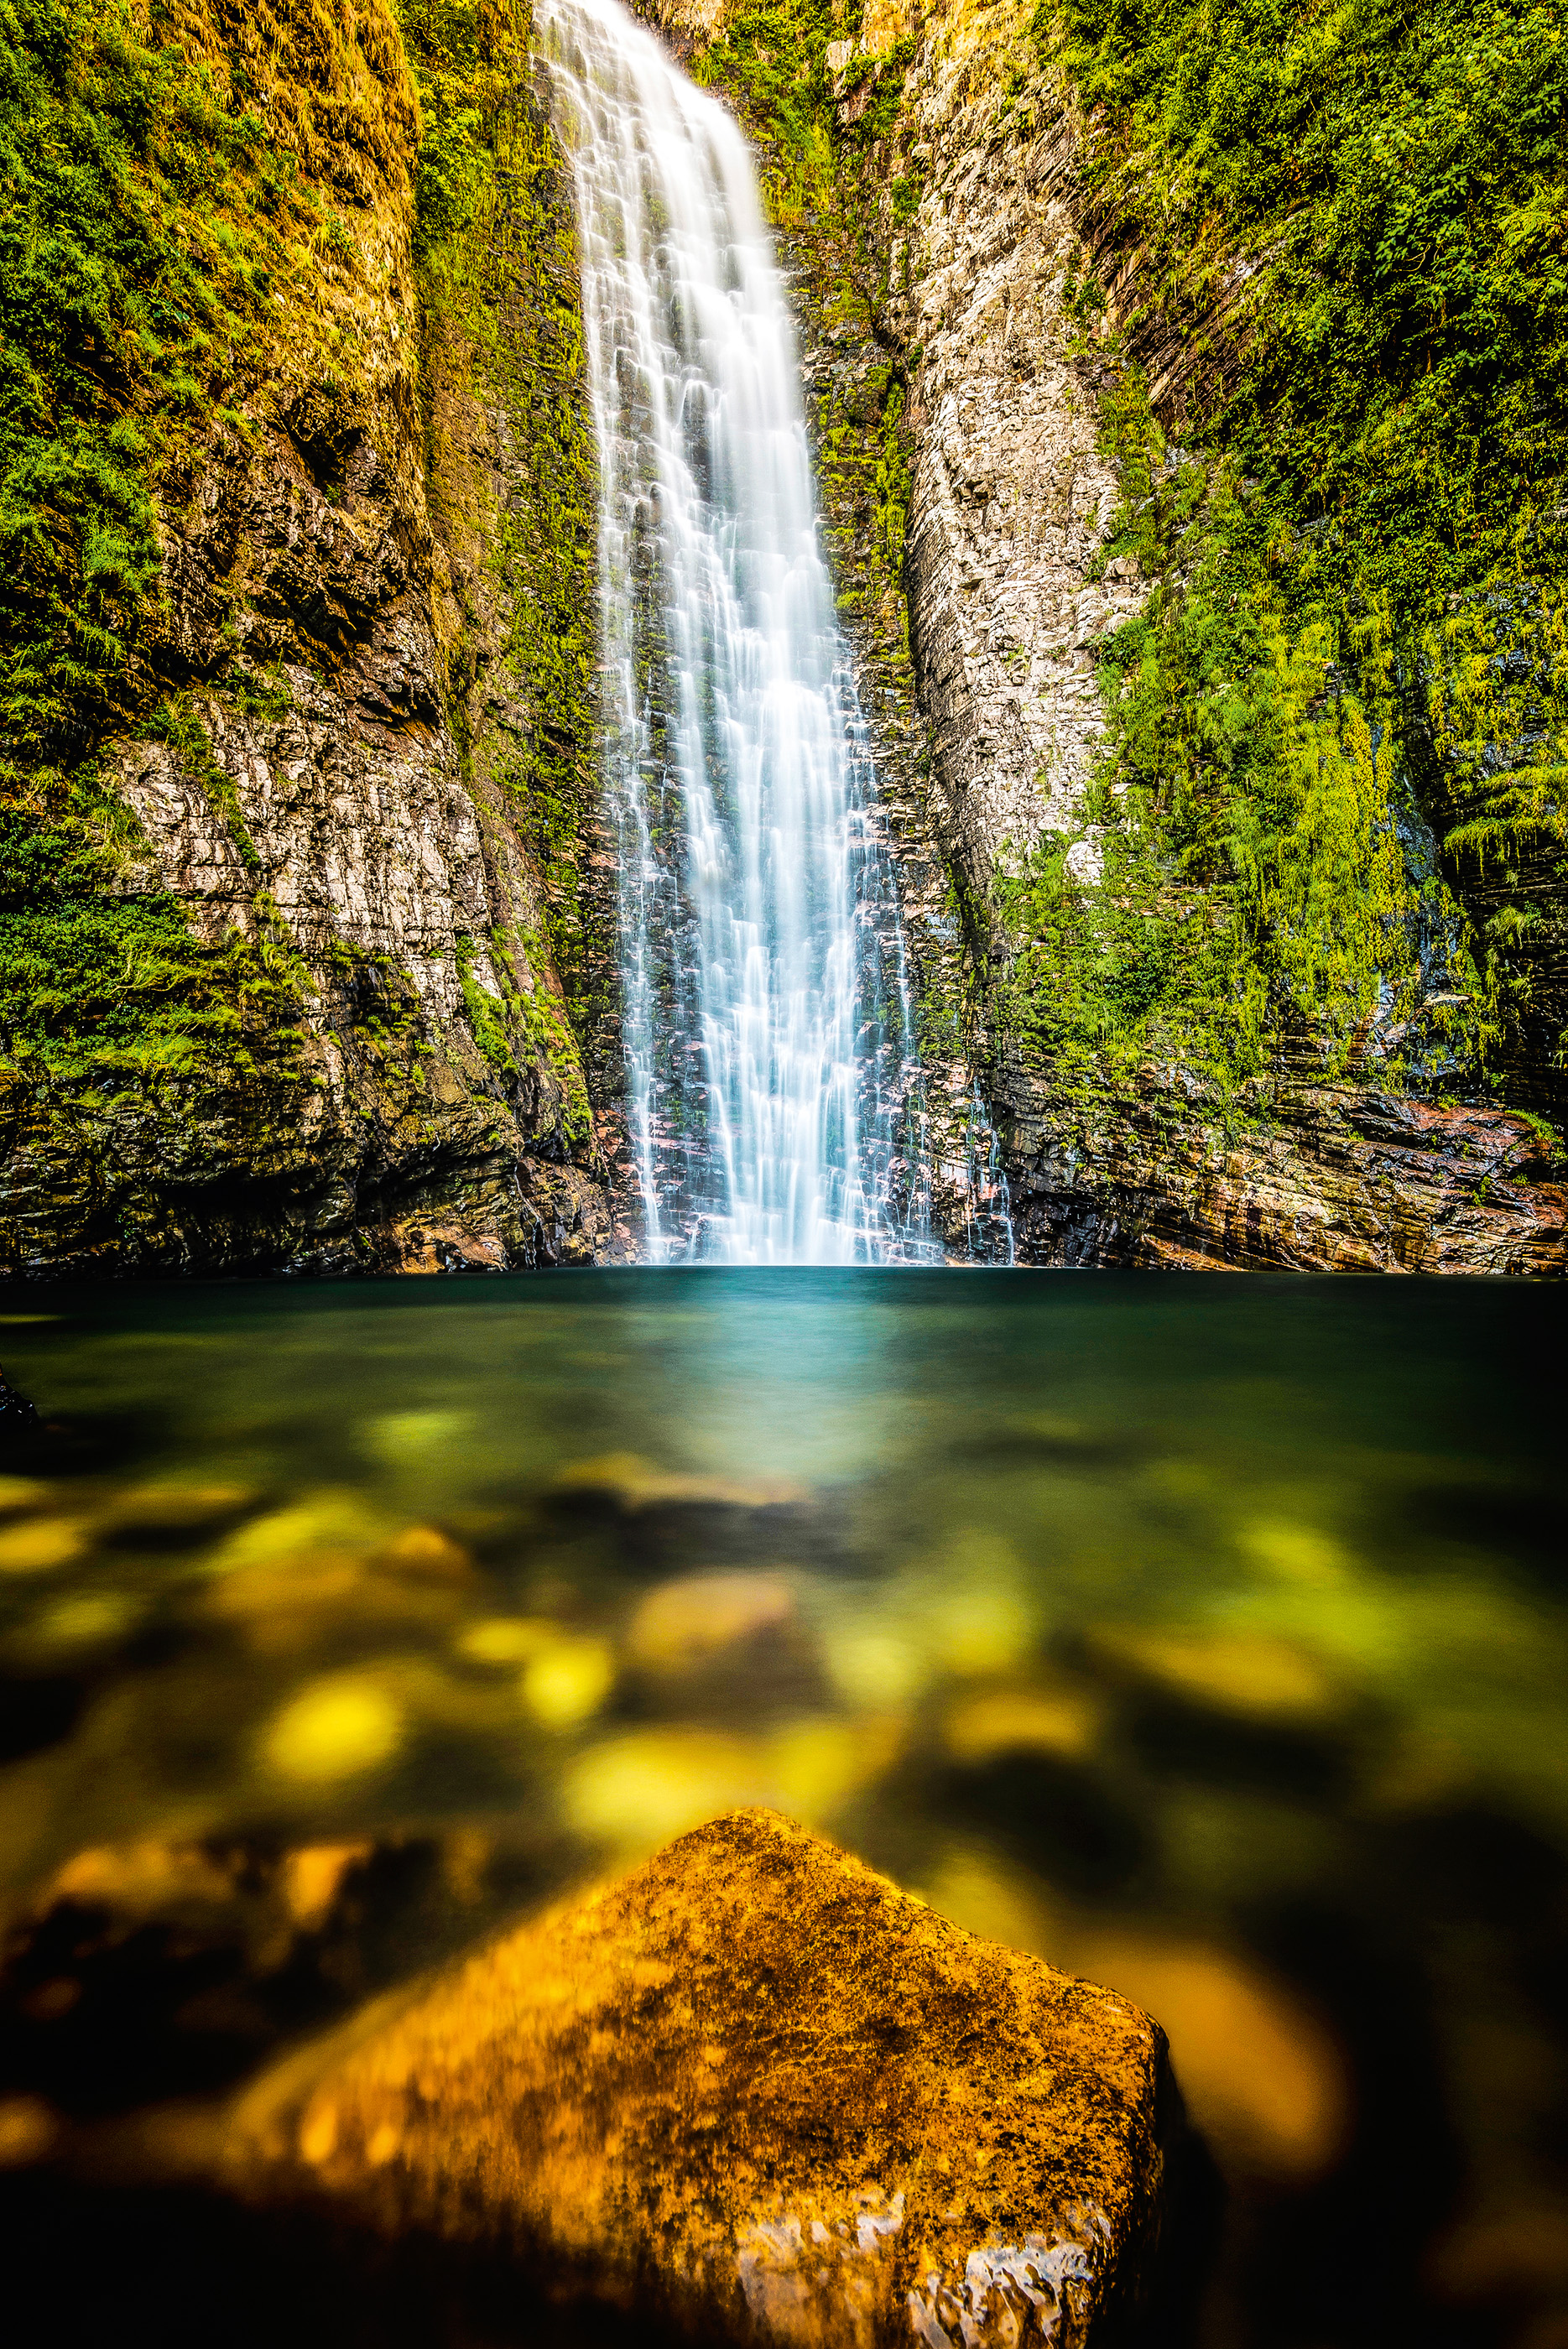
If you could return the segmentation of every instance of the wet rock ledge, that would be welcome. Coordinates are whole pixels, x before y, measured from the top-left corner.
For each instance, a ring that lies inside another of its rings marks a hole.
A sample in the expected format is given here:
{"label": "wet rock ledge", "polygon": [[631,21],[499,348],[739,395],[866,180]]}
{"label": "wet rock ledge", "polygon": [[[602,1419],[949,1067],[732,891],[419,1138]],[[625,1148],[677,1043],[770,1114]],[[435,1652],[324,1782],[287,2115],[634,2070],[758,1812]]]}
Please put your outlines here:
{"label": "wet rock ledge", "polygon": [[513,2262],[530,2296],[635,2318],[650,2337],[853,2345],[911,2339],[941,2349],[1050,2340],[1057,2349],[1120,2336],[1150,2296],[1177,2106],[1159,2026],[1115,1994],[967,1934],[836,1848],[768,1812],[738,1811],[685,1836],[620,1883],[550,1913],[275,2065],[228,2108],[216,2137],[186,2134],[187,2157],[241,2201],[390,2243],[413,2240]]}

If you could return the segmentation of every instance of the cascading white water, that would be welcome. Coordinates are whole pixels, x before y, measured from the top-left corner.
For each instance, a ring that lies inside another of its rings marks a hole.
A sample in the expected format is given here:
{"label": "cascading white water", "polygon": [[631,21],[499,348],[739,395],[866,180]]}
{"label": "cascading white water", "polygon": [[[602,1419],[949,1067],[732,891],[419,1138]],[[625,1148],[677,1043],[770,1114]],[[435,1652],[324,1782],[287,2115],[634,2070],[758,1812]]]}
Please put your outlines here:
{"label": "cascading white water", "polygon": [[919,1180],[894,1143],[897,1130],[913,1131],[909,1006],[892,870],[870,823],[873,777],[817,527],[794,338],[745,140],[722,106],[691,84],[618,0],[541,0],[535,17],[577,196],[587,355],[601,469],[600,574],[609,804],[618,828],[628,1123],[643,1197],[649,1255],[753,1263],[880,1261],[929,1255]]}

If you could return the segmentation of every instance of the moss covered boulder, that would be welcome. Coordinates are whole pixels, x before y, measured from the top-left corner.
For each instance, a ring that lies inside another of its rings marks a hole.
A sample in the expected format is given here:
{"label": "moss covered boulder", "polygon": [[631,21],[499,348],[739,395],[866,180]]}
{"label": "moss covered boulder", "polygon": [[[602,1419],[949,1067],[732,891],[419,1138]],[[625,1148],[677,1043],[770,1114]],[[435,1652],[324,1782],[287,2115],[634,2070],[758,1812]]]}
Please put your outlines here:
{"label": "moss covered boulder", "polygon": [[353,2228],[514,2255],[532,2288],[597,2300],[683,2336],[821,2344],[1085,2342],[1116,2329],[1148,2290],[1170,2147],[1164,2034],[1123,1998],[963,1932],[843,1853],[771,1813],[735,1812],[682,1837],[624,1880],[527,1926],[265,2076],[233,2112],[222,2156],[228,2180],[246,2199],[317,2209]]}

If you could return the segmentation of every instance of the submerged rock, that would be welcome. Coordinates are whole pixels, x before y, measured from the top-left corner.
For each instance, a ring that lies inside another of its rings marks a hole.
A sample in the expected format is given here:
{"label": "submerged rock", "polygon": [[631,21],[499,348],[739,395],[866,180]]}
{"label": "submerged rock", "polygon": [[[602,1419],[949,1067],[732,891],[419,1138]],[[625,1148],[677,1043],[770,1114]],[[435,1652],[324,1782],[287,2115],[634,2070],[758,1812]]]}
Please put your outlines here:
{"label": "submerged rock", "polygon": [[932,2345],[1085,2342],[1148,2289],[1174,2116],[1162,2032],[1122,1998],[966,1934],[842,1853],[772,1813],[741,1811],[690,1833],[623,1881],[506,1936],[400,2004],[382,2007],[266,2075],[232,2110],[217,2166],[250,2203],[316,2210],[337,2225],[514,2257],[524,2288],[566,2292],[711,2339],[857,2344],[903,2338]]}
{"label": "submerged rock", "polygon": [[844,1535],[838,1516],[807,1487],[787,1477],[690,1474],[666,1471],[639,1454],[617,1453],[579,1460],[564,1466],[542,1497],[550,1517],[566,1524],[598,1526],[634,1571],[667,1578],[722,1569],[788,1567],[796,1570],[840,1554]]}
{"label": "submerged rock", "polygon": [[1115,1682],[1250,1722],[1318,1723],[1343,1713],[1347,1694],[1321,1658],[1297,1642],[1261,1631],[1177,1626],[1151,1628],[1107,1625],[1092,1627],[1083,1635],[1086,1655]]}
{"label": "submerged rock", "polygon": [[0,1920],[0,2169],[47,2157],[49,2133],[25,2124],[17,2098],[77,2120],[130,2111],[151,2099],[229,2094],[285,2043],[338,2023],[369,1996],[467,1944],[517,1905],[557,1885],[570,1857],[564,1844],[454,1826],[441,1832],[358,1837],[289,1845],[271,1837],[151,1837],[81,1850]]}
{"label": "submerged rock", "polygon": [[33,1402],[11,1385],[4,1371],[0,1368],[0,1433],[32,1433],[38,1426],[38,1413]]}
{"label": "submerged rock", "polygon": [[691,1575],[661,1584],[646,1596],[632,1617],[628,1644],[634,1662],[655,1672],[670,1674],[691,1669],[717,1654],[792,1633],[797,1614],[794,1591],[785,1577],[758,1572]]}

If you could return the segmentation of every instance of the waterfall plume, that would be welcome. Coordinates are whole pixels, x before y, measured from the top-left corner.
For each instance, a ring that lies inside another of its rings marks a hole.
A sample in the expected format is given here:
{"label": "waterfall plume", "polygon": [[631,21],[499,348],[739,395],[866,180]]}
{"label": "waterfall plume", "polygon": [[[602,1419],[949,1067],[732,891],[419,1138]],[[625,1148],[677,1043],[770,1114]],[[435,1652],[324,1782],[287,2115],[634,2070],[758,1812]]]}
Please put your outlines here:
{"label": "waterfall plume", "polygon": [[881,1262],[934,1255],[925,1226],[910,1000],[891,864],[875,830],[874,771],[821,546],[794,334],[745,139],[723,106],[694,85],[617,0],[542,0],[535,19],[576,193],[587,360],[601,471],[599,557],[607,802],[618,838],[627,1111],[650,1256],[749,1263]]}

